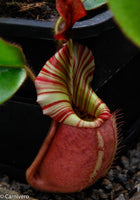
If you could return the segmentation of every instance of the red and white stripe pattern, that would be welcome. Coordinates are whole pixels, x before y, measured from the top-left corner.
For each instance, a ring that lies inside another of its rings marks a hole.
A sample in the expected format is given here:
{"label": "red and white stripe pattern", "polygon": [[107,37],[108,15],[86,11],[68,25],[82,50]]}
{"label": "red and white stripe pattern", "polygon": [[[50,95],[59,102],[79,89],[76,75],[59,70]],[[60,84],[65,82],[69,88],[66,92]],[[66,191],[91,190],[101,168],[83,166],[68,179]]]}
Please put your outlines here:
{"label": "red and white stripe pattern", "polygon": [[[94,66],[94,58],[91,51],[86,47],[74,42],[70,39],[55,55],[48,60],[40,72],[38,76],[35,81],[35,85],[37,90],[37,102],[41,105],[44,114],[48,115],[57,121],[66,124],[74,126],[83,127],[89,127],[91,128],[98,127],[107,119],[111,116],[108,107],[102,101],[95,93],[90,86],[91,81],[93,76]],[[80,118],[75,112],[72,106],[73,105],[78,108],[81,112],[86,113],[94,117],[92,121],[87,121]]]}

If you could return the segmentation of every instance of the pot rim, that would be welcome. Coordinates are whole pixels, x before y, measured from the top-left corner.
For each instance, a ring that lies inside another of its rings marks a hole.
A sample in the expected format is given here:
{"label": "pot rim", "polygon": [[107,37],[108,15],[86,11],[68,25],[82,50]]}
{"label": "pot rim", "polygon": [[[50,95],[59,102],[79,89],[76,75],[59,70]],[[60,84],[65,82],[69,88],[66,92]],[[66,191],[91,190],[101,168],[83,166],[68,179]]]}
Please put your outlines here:
{"label": "pot rim", "polygon": [[[28,37],[32,38],[45,39],[54,40],[53,30],[54,24],[55,26],[55,21],[40,21],[29,19],[10,18],[0,17],[0,35],[9,36],[10,32],[10,36],[23,37]],[[73,38],[76,39],[80,39],[89,38],[95,36],[96,36],[102,32],[112,28],[114,27],[114,22],[113,24],[112,16],[113,16],[109,9],[88,19],[83,20],[76,22],[73,28]]]}

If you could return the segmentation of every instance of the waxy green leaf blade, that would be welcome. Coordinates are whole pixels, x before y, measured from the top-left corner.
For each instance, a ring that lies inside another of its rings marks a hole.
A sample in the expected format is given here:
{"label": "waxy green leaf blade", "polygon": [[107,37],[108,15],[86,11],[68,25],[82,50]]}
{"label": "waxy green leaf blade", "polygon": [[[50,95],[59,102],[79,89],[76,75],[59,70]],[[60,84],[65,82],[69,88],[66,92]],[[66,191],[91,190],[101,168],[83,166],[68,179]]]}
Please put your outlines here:
{"label": "waxy green leaf blade", "polygon": [[0,66],[4,66],[17,67],[24,67],[25,63],[25,60],[24,55],[21,48],[15,45],[13,45],[7,42],[0,38]]}
{"label": "waxy green leaf blade", "polygon": [[4,102],[13,96],[13,94],[17,91],[24,81],[26,77],[26,70],[24,69],[25,65],[25,60],[24,55],[21,48],[15,45],[13,45],[7,42],[0,38],[0,104]]}
{"label": "waxy green leaf blade", "polygon": [[95,9],[107,3],[107,0],[85,0],[83,3],[86,10],[90,10]]}
{"label": "waxy green leaf blade", "polygon": [[109,0],[109,5],[113,13],[116,20],[120,27],[127,37],[133,41],[133,42],[139,46],[140,46],[140,0]]}
{"label": "waxy green leaf blade", "polygon": [[6,67],[0,66],[0,104],[4,102],[13,96],[13,94],[17,91],[24,81],[26,77],[26,72],[24,68],[16,68]]}

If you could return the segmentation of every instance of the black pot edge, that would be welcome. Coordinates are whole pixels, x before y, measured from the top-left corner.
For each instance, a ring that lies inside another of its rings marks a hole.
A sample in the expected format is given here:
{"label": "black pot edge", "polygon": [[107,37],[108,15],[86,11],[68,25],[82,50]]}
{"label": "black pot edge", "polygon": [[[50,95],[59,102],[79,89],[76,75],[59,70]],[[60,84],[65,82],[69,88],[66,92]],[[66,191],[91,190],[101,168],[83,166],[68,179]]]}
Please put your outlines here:
{"label": "black pot edge", "polygon": [[113,19],[113,14],[109,11],[111,10],[107,10],[103,12],[98,14],[95,16],[87,20],[80,21],[75,23],[73,31],[74,39],[84,39],[98,36],[100,34],[105,31],[109,30],[115,27],[116,26]]}
{"label": "black pot edge", "polygon": [[[41,39],[54,40],[53,28],[55,25],[55,21],[38,21],[34,20],[10,18],[6,18],[0,17],[0,35],[3,36],[13,36],[34,38]],[[112,28],[114,27],[114,23],[112,19],[112,14],[109,9],[105,11],[101,13],[100,13],[93,17],[92,18],[76,22],[73,29],[74,35],[73,34],[74,39],[80,39],[89,38],[95,36],[96,36],[102,32]]]}

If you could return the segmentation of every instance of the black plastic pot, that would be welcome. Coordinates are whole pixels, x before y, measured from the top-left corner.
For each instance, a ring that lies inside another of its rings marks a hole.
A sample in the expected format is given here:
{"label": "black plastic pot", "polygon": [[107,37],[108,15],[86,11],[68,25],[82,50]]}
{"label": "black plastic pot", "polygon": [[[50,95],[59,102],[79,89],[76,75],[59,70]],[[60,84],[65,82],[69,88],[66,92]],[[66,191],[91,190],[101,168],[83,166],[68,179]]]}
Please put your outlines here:
{"label": "black plastic pot", "polygon": [[[73,39],[88,46],[93,52],[96,66],[92,85],[97,94],[105,101],[113,113],[116,109],[120,109],[124,116],[122,119],[126,124],[122,127],[122,134],[124,138],[121,144],[130,145],[131,141],[138,136],[140,128],[140,120],[139,116],[140,110],[140,98],[137,91],[140,91],[138,67],[140,63],[139,54],[139,50],[129,41],[125,38],[113,21],[111,12],[107,10],[97,13],[88,19],[85,19],[76,23],[73,30]],[[36,102],[36,92],[34,87],[29,78],[22,87],[12,99],[1,106],[0,107],[0,125],[1,129],[0,134],[0,169],[4,172],[9,173],[15,176],[20,173],[21,178],[24,173],[26,168],[31,164],[49,128],[51,121],[49,117],[43,115],[40,107]],[[32,20],[12,19],[0,18],[0,36],[10,41],[21,45],[25,54],[28,63],[34,70],[37,75],[44,64],[55,52],[57,48],[57,45],[53,38],[53,32],[54,22],[41,22]]]}
{"label": "black plastic pot", "polygon": [[[50,40],[54,40],[53,29],[55,25],[55,21],[40,21],[24,19],[8,18],[2,18],[1,16],[0,21],[0,26],[1,30],[0,31],[1,35],[7,36],[22,37],[33,38],[37,39]],[[110,11],[106,10],[99,10],[98,13],[93,13],[92,16],[89,12],[88,19],[85,19],[85,18],[81,21],[76,22],[74,26],[74,38],[77,39],[84,39],[99,35],[100,33],[105,31],[115,26],[112,20],[112,15]],[[9,33],[10,30],[10,35]]]}

